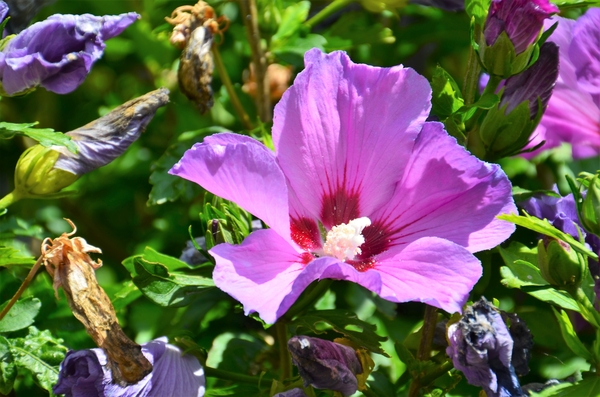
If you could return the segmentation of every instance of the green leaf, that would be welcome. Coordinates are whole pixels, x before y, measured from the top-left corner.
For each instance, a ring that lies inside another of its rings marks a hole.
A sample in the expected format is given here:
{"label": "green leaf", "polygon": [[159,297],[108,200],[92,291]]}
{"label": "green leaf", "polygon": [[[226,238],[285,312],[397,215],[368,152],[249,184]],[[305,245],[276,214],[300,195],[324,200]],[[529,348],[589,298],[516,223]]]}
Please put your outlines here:
{"label": "green leaf", "polygon": [[68,349],[63,345],[63,340],[53,337],[49,330],[40,331],[33,327],[29,327],[29,334],[23,338],[10,339],[11,349],[11,353],[17,366],[21,369],[25,369],[31,372],[35,380],[40,386],[46,390],[51,391],[53,385],[58,381],[59,366],[65,356]]}
{"label": "green leaf", "polygon": [[283,46],[288,39],[295,35],[302,26],[302,24],[307,18],[310,8],[310,1],[301,1],[286,8],[284,12],[277,32],[272,36],[270,49],[273,51]]}
{"label": "green leaf", "polygon": [[557,305],[563,308],[579,312],[579,308],[576,302],[568,293],[554,289],[549,283],[544,280],[537,265],[537,248],[531,249],[518,242],[514,242],[507,248],[498,247],[500,253],[504,261],[507,266],[501,267],[500,271],[502,278],[502,284],[509,288],[515,288],[520,289],[538,299],[545,302],[549,302]]}
{"label": "green leaf", "polygon": [[175,258],[160,254],[148,247],[143,254],[125,259],[123,263],[132,276],[133,282],[144,295],[159,305],[164,306],[186,306],[198,294],[205,292],[209,288],[215,287],[212,279],[202,276],[191,270],[189,266]]}
{"label": "green leaf", "polygon": [[0,246],[0,266],[11,266],[15,265],[24,266],[31,266],[37,262],[35,258],[27,256],[22,256],[19,251],[11,247],[6,247]]}
{"label": "green leaf", "polygon": [[483,26],[487,15],[491,0],[465,0],[465,10],[470,18],[474,18],[476,23]]}
{"label": "green leaf", "polygon": [[[10,332],[19,330],[30,326],[33,322],[41,307],[41,303],[39,299],[33,297],[29,297],[17,301],[7,314],[0,321],[0,332]],[[8,303],[8,301],[0,306],[0,311],[4,309]]]}
{"label": "green leaf", "polygon": [[388,339],[380,336],[376,333],[376,326],[363,321],[357,318],[356,314],[343,310],[324,310],[320,311],[313,311],[309,312],[290,323],[297,328],[306,328],[317,334],[326,333],[320,327],[319,323],[325,323],[330,325],[334,331],[342,334],[356,344],[365,348],[370,351],[389,357],[381,347],[380,343]]}
{"label": "green leaf", "polygon": [[448,72],[438,65],[432,77],[431,85],[432,89],[432,111],[437,115],[442,118],[450,116],[464,106],[464,101],[460,89],[455,81]]}
{"label": "green leaf", "polygon": [[17,375],[17,371],[12,354],[10,350],[11,346],[8,340],[4,337],[0,335],[0,394],[4,395],[8,395],[13,388],[13,385]]}
{"label": "green leaf", "polygon": [[523,210],[524,216],[520,216],[515,214],[504,214],[497,216],[498,219],[505,220],[515,224],[545,235],[567,242],[574,250],[594,260],[598,261],[598,255],[592,252],[583,244],[576,240],[570,235],[563,232],[554,227],[545,218],[544,220],[531,216],[524,211]]}
{"label": "green leaf", "polygon": [[55,145],[67,147],[70,152],[77,154],[77,146],[74,144],[69,136],[48,128],[31,128],[39,123],[24,123],[20,124],[4,122],[0,122],[0,139],[8,139],[12,138],[16,135],[20,135],[27,136],[35,140],[45,147],[49,147]]}
{"label": "green leaf", "polygon": [[578,337],[567,314],[563,309],[560,313],[554,308],[552,308],[554,314],[559,324],[562,336],[566,343],[573,353],[589,361],[593,360],[592,359],[592,355]]}
{"label": "green leaf", "polygon": [[565,10],[576,8],[581,8],[596,7],[600,6],[600,1],[588,1],[574,0],[558,1],[556,0],[551,2],[555,4],[560,8],[561,12]]}
{"label": "green leaf", "polygon": [[396,41],[393,30],[378,22],[374,24],[367,13],[358,11],[352,12],[344,12],[340,17],[323,35],[327,41],[325,47],[327,52],[338,50],[349,50],[358,46],[366,44],[372,44],[385,43],[390,44]]}
{"label": "green leaf", "polygon": [[[548,388],[538,393],[531,391],[530,393],[530,397],[552,397],[556,396],[569,397],[574,396],[568,393],[576,386],[568,382],[564,382],[557,385]],[[588,395],[590,397],[597,395],[598,394]],[[564,395],[563,392],[567,392]],[[597,377],[592,377],[595,378]]]}
{"label": "green leaf", "polygon": [[513,186],[512,191],[513,198],[517,202],[523,201],[537,195],[544,195],[552,197],[560,198],[561,196],[557,193],[551,190],[533,190],[533,191],[521,188],[517,186]]}
{"label": "green leaf", "polygon": [[310,33],[305,36],[297,35],[288,40],[285,45],[272,52],[280,59],[280,60],[291,64],[297,66],[303,65],[303,58],[305,53],[312,48],[317,48],[324,51],[327,40],[322,35]]}

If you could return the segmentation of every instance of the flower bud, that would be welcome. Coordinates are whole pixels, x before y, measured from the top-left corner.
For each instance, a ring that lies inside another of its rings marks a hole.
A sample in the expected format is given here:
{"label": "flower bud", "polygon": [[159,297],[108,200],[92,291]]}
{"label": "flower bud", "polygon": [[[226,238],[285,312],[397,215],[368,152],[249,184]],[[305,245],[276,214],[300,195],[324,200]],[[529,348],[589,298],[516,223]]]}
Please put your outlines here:
{"label": "flower bud", "polygon": [[527,67],[536,42],[540,36],[543,26],[544,20],[548,18],[554,13],[559,12],[558,8],[547,0],[492,0],[479,45],[480,58],[488,73],[506,78],[521,72]]}
{"label": "flower bud", "polygon": [[447,331],[449,345],[446,352],[458,370],[462,371],[470,384],[481,387],[485,390],[487,397],[524,396],[512,363],[513,340],[499,312],[484,297],[477,302],[466,308],[462,318],[457,322],[450,325]]}
{"label": "flower bud", "polygon": [[600,181],[597,174],[591,180],[583,202],[580,215],[581,221],[585,229],[593,234],[600,235]]}
{"label": "flower bud", "polygon": [[536,128],[547,105],[558,76],[558,47],[553,43],[546,43],[541,47],[539,59],[530,67],[524,71],[504,81],[501,100],[498,106],[491,109],[486,115],[479,130],[479,134],[487,155],[488,161],[516,154],[529,144],[531,135]]}
{"label": "flower bud", "polygon": [[316,338],[301,336],[291,337],[288,343],[288,348],[292,356],[292,360],[304,382],[305,386],[311,385],[318,389],[327,389],[340,392],[345,396],[350,396],[358,390],[358,381],[356,375],[363,373],[363,369],[355,350],[348,346]]}
{"label": "flower bud", "polygon": [[570,247],[570,245],[560,240],[551,239],[547,244],[543,239],[538,242],[538,262],[542,276],[548,283],[555,287],[569,291],[573,290],[578,287],[585,273],[586,269],[585,262],[581,256]]}

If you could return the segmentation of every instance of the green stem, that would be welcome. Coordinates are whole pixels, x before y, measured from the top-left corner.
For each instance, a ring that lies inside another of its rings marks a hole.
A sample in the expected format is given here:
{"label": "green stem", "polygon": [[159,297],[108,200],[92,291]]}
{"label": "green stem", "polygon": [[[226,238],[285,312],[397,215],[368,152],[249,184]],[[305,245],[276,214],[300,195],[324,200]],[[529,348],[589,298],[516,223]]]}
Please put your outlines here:
{"label": "green stem", "polygon": [[253,128],[248,115],[244,109],[236,93],[230,78],[228,74],[222,59],[217,45],[213,44],[211,48],[215,65],[220,78],[228,93],[232,105],[242,123],[247,130],[252,130]]}
{"label": "green stem", "polygon": [[1,199],[0,200],[0,209],[4,209],[18,201],[22,198],[22,196],[18,194],[16,190],[14,190],[10,193],[9,193]]}
{"label": "green stem", "polygon": [[317,301],[329,288],[334,281],[331,279],[324,279],[319,281],[314,285],[310,287],[286,313],[283,317],[286,321],[291,321],[295,316],[303,311],[309,307]]}
{"label": "green stem", "polygon": [[592,303],[588,298],[582,288],[579,287],[575,292],[571,292],[572,297],[576,300],[580,309],[582,316],[591,324],[597,329],[600,329],[600,314],[594,307]]}
{"label": "green stem", "polygon": [[308,28],[311,29],[316,25],[338,10],[353,2],[355,0],[335,0],[303,24]]}
{"label": "green stem", "polygon": [[41,265],[43,260],[43,255],[39,257],[39,258],[31,269],[26,278],[21,285],[15,294],[11,299],[6,306],[0,313],[0,319],[1,321],[14,305],[20,297],[34,277]]}
{"label": "green stem", "polygon": [[261,45],[261,39],[258,24],[258,13],[256,4],[256,0],[240,0],[238,1],[246,29],[249,43],[251,48],[252,60],[257,87],[257,92],[256,101],[259,117],[263,123],[271,122],[272,117],[272,113],[270,95],[270,87],[268,81],[267,71],[268,63]]}
{"label": "green stem", "polygon": [[205,366],[204,369],[206,376],[220,379],[238,382],[254,385],[256,385],[263,380],[266,383],[271,383],[273,379],[265,376],[259,378],[259,377],[252,376],[235,373]]}
{"label": "green stem", "polygon": [[434,307],[426,305],[424,317],[424,321],[423,326],[421,330],[421,337],[419,346],[416,357],[418,360],[425,361],[430,359],[431,357],[432,344],[434,336],[437,323],[437,309]]}
{"label": "green stem", "polygon": [[280,380],[282,383],[285,379],[289,379],[291,376],[291,358],[287,346],[288,339],[287,327],[284,321],[280,320],[275,324],[276,330],[276,335],[279,348],[279,358],[281,371],[280,376]]}
{"label": "green stem", "polygon": [[446,361],[439,367],[422,378],[420,379],[420,383],[425,386],[428,385],[438,378],[454,368],[452,361]]}
{"label": "green stem", "polygon": [[[467,63],[467,68],[463,85],[463,94],[465,105],[474,104],[478,88],[481,69],[481,66],[478,59],[478,55],[472,45],[470,48]],[[479,33],[480,27],[476,25],[474,33],[475,37],[479,37]]]}

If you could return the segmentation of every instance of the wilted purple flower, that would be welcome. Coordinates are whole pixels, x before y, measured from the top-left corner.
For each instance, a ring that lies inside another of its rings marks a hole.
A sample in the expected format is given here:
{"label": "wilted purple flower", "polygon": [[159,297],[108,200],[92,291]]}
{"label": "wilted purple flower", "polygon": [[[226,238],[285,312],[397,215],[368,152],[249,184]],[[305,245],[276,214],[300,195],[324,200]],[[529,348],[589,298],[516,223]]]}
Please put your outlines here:
{"label": "wilted purple flower", "polygon": [[506,33],[513,44],[517,55],[523,52],[531,45],[535,42],[540,34],[545,19],[549,18],[551,14],[559,12],[558,8],[547,0],[492,0],[483,31],[486,42],[488,46],[492,46],[496,41],[502,32]]}
{"label": "wilted purple flower", "polygon": [[88,14],[78,15],[64,15],[56,14],[41,22],[35,23],[10,40],[0,53],[0,77],[4,92],[9,95],[23,93],[39,85],[50,91],[63,94],[73,91],[84,81],[94,62],[102,56],[105,45],[104,41],[118,35],[127,27],[139,18],[139,14],[131,12],[126,14],[99,17]]}
{"label": "wilted purple flower", "polygon": [[448,327],[448,335],[449,345],[446,351],[454,363],[455,368],[463,372],[469,383],[483,388],[488,397],[515,397],[524,396],[512,363],[513,340],[500,314],[484,297],[465,310],[463,316],[459,322],[453,324]]}
{"label": "wilted purple flower", "polygon": [[[470,155],[447,134],[440,123],[424,122],[431,108],[431,89],[425,78],[405,67],[380,68],[353,63],[343,51],[325,55],[316,49],[305,54],[306,69],[300,73],[275,108],[273,138],[276,154],[252,138],[229,133],[216,134],[191,148],[169,172],[200,184],[214,194],[235,202],[271,227],[251,233],[241,245],[219,244],[209,251],[217,259],[213,277],[217,286],[243,303],[246,314],[257,311],[265,322],[272,323],[285,313],[307,286],[315,280],[329,278],[353,281],[393,302],[421,301],[451,312],[460,310],[481,271],[480,263],[471,253],[496,246],[513,232],[515,226],[497,219],[495,215],[515,211],[510,183],[499,166],[485,163]],[[327,236],[323,242],[319,224]]]}
{"label": "wilted purple flower", "polygon": [[273,396],[274,397],[307,397],[306,393],[301,389],[299,388],[295,388],[293,389],[279,393]]}
{"label": "wilted purple flower", "polygon": [[504,85],[505,88],[503,92],[500,104],[500,108],[507,106],[504,113],[508,114],[523,102],[529,101],[531,119],[535,119],[538,114],[538,98],[540,99],[542,107],[542,113],[546,108],[558,76],[558,48],[556,44],[548,42],[543,44],[540,49],[539,57],[533,65],[524,71],[507,79]]}
{"label": "wilted purple flower", "polygon": [[558,27],[548,39],[559,46],[559,76],[547,109],[534,135],[534,139],[530,146],[532,147],[545,140],[542,148],[529,156],[533,156],[543,150],[559,146],[563,142],[571,144],[573,158],[578,159],[600,155],[600,50],[600,8],[591,8],[576,21],[555,16],[544,25],[548,28],[558,21]]}
{"label": "wilted purple flower", "polygon": [[293,363],[298,369],[299,374],[303,378],[305,386],[311,385],[316,388],[337,391],[346,396],[354,394],[358,388],[358,381],[355,375],[363,373],[363,369],[355,350],[348,346],[317,338],[302,336],[294,336],[288,342],[288,349],[291,354]]}
{"label": "wilted purple flower", "polygon": [[103,350],[98,348],[68,352],[61,366],[57,384],[53,388],[53,394],[63,394],[67,397],[165,397],[169,396],[186,397],[202,397],[205,392],[205,380],[203,368],[195,357],[190,355],[183,355],[180,349],[173,345],[167,343],[167,337],[162,337],[142,345],[142,352],[153,366],[153,371],[136,384],[122,387],[113,383],[111,372],[107,365],[107,357]]}

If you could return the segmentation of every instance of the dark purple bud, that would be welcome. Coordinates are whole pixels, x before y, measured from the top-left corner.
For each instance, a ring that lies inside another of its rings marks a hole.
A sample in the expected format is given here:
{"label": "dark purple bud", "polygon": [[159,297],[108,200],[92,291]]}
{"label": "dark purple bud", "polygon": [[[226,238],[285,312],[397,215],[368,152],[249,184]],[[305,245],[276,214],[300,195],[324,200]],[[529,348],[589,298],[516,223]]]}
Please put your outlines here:
{"label": "dark purple bud", "polygon": [[295,336],[288,341],[288,348],[291,353],[293,362],[297,367],[300,375],[303,379],[305,386],[311,385],[318,389],[326,389],[340,392],[345,396],[349,396],[357,392],[358,384],[356,374],[361,374],[363,369],[354,349],[347,346],[321,339],[303,336]]}
{"label": "dark purple bud", "polygon": [[104,116],[82,127],[67,133],[78,147],[78,153],[74,154],[63,147],[52,147],[61,154],[55,164],[54,168],[70,172],[79,176],[109,163],[122,154],[139,137],[153,117],[158,108],[167,104],[169,99],[169,91],[165,88],[161,88],[134,99],[116,108]]}
{"label": "dark purple bud", "polygon": [[166,396],[179,396],[202,397],[205,392],[205,380],[203,368],[195,357],[190,355],[183,355],[180,349],[167,343],[167,338],[162,337],[142,345],[142,351],[144,355],[153,365],[153,371],[136,384],[122,387],[112,382],[112,375],[107,365],[107,358],[105,353],[101,348],[68,352],[61,366],[57,383],[53,388],[53,394],[63,394],[67,397],[143,397]]}
{"label": "dark purple bud", "polygon": [[40,10],[42,8],[55,2],[57,0],[6,0],[7,3],[10,10],[9,15],[11,18],[6,27],[7,33],[10,34],[17,34],[26,28]]}
{"label": "dark purple bud", "polygon": [[538,98],[540,98],[542,106],[542,113],[546,109],[558,76],[559,53],[557,45],[551,42],[546,42],[541,46],[539,58],[533,65],[524,71],[506,80],[505,87],[500,104],[500,107],[508,105],[505,111],[506,115],[513,110],[521,103],[525,101],[529,101],[531,119],[535,119],[538,114]]}
{"label": "dark purple bud", "polygon": [[484,28],[484,36],[488,46],[492,46],[496,41],[502,32],[506,32],[514,47],[517,55],[523,52],[536,41],[542,29],[544,20],[548,18],[553,14],[559,12],[558,8],[547,0],[492,0]]}
{"label": "dark purple bud", "polygon": [[99,17],[88,14],[78,15],[53,15],[44,21],[33,24],[13,38],[0,53],[0,76],[4,92],[9,95],[23,93],[39,85],[54,93],[65,94],[74,90],[84,81],[94,62],[102,56],[105,45],[105,41],[117,35],[140,17],[134,12],[120,15]]}
{"label": "dark purple bud", "polygon": [[448,327],[448,335],[449,345],[446,351],[454,363],[455,368],[463,372],[469,383],[483,388],[488,397],[517,397],[524,396],[512,363],[513,340],[500,314],[484,297],[465,310],[463,316],[459,322],[453,324]]}
{"label": "dark purple bud", "polygon": [[279,393],[273,396],[274,397],[307,397],[307,396],[303,390],[299,388],[295,388],[293,389]]}

